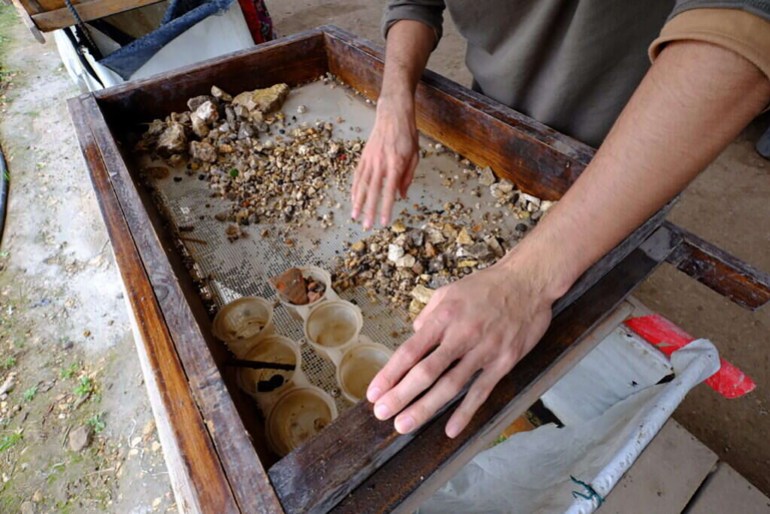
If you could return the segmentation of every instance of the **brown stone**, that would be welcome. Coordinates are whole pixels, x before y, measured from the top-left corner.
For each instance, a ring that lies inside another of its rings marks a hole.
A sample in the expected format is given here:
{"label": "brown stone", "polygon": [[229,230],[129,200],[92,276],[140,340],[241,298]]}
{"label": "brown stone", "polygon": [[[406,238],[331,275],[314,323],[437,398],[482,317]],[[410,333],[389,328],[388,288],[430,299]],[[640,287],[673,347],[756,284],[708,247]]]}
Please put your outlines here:
{"label": "brown stone", "polygon": [[268,88],[244,92],[236,96],[231,102],[235,105],[242,105],[250,111],[258,111],[262,113],[269,113],[278,110],[282,105],[290,90],[289,85],[281,83]]}

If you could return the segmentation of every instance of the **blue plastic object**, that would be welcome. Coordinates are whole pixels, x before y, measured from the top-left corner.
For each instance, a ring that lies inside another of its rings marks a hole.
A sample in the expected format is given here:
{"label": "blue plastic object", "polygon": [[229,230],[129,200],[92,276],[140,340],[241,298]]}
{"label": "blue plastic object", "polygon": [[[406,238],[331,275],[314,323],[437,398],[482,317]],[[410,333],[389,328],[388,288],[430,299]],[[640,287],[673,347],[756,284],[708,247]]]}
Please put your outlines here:
{"label": "blue plastic object", "polygon": [[192,27],[210,16],[228,9],[234,0],[172,0],[164,15],[159,28],[121,48],[99,61],[103,65],[115,72],[125,80],[129,80],[134,73],[168,43]]}

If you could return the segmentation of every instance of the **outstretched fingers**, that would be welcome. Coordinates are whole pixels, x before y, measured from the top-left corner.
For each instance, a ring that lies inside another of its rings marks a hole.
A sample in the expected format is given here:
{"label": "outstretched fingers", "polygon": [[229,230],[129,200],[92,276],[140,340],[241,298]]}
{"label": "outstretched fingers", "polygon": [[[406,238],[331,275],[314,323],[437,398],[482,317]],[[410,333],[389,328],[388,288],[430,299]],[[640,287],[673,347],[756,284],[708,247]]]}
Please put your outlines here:
{"label": "outstretched fingers", "polygon": [[510,370],[511,366],[503,365],[498,361],[493,365],[484,369],[471,386],[468,392],[457,409],[453,413],[446,425],[445,432],[448,437],[453,438],[460,434],[470,421],[472,417],[489,396],[494,387],[506,373]]}
{"label": "outstretched fingers", "polygon": [[416,333],[399,347],[382,370],[372,380],[367,390],[367,399],[371,402],[377,402],[385,394],[393,388],[410,369],[423,359],[426,354],[438,344],[443,330],[438,323],[430,323],[422,330]]}
{"label": "outstretched fingers", "polygon": [[425,395],[398,415],[393,422],[398,433],[408,433],[423,425],[440,409],[456,396],[469,381],[473,375],[480,367],[476,353],[472,351],[467,354],[452,368],[445,373]]}
{"label": "outstretched fingers", "polygon": [[383,173],[382,169],[378,168],[369,173],[368,184],[366,196],[366,202],[364,210],[364,219],[363,226],[364,230],[368,230],[373,226],[383,181]]}
{"label": "outstretched fingers", "polygon": [[368,189],[369,176],[371,172],[371,166],[362,160],[355,174],[352,190],[352,200],[353,206],[351,216],[354,219],[358,219],[366,200]]}

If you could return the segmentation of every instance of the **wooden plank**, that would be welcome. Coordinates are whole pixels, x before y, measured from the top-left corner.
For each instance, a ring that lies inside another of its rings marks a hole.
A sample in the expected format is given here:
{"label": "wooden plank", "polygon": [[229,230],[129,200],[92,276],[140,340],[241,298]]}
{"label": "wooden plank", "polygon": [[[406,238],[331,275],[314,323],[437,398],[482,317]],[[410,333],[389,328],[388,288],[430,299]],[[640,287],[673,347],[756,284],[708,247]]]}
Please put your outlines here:
{"label": "wooden plank", "polygon": [[[340,510],[360,513],[362,508],[385,512],[405,504],[405,510],[419,505],[405,500],[424,485],[437,469],[445,469],[450,474],[454,468],[450,464],[468,461],[475,452],[496,437],[504,427],[523,412],[590,349],[573,345],[621,301],[626,294],[665,258],[678,241],[668,230],[660,229],[601,281],[570,306],[563,305],[561,313],[556,315],[548,333],[532,352],[520,362],[512,373],[502,380],[473,419],[469,429],[451,441],[442,432],[450,413],[439,413],[420,434],[403,436],[396,433],[391,422],[380,422],[373,416],[371,403],[362,402],[339,417],[337,430],[326,430],[270,468],[270,477],[285,509],[290,512],[325,512],[345,498]],[[451,475],[436,474],[438,481],[429,486],[437,488]],[[351,497],[344,497],[363,482]],[[412,437],[418,439],[407,446]],[[390,459],[383,469],[374,473]]]}
{"label": "wooden plank", "polygon": [[770,301],[770,275],[753,267],[683,228],[667,222],[669,228],[680,233],[683,240],[678,250],[669,257],[669,262],[688,275],[737,304],[752,311],[756,310]]}
{"label": "wooden plank", "polygon": [[[87,0],[79,2],[72,2],[78,14],[83,21],[93,20],[129,10],[156,3],[163,0]],[[77,22],[72,14],[63,2],[59,1],[52,3],[40,2],[45,11],[30,15],[32,19],[39,29],[45,32],[51,31],[75,25]]]}
{"label": "wooden plank", "polygon": [[363,483],[336,508],[335,512],[360,512],[368,505],[373,505],[369,512],[409,512],[415,509],[493,440],[503,426],[522,413],[611,332],[631,311],[631,306],[624,303],[623,309],[608,317],[608,313],[616,306],[663,261],[679,240],[668,231],[661,228],[584,295],[555,318],[542,340],[495,388],[489,398],[478,411],[464,432],[454,439],[447,439],[442,431],[452,412],[446,412],[437,418],[406,447]]}
{"label": "wooden plank", "polygon": [[[218,368],[199,324],[191,309],[190,300],[193,295],[185,295],[179,274],[172,266],[151,220],[93,96],[83,96],[81,105],[104,161],[109,164],[110,184],[118,199],[126,222],[137,245],[142,248],[141,257],[148,272],[147,277],[157,297],[165,324],[173,340],[194,397],[203,415],[239,507],[246,512],[280,512],[280,506],[262,465]],[[181,419],[174,421],[181,427],[186,423]]]}
{"label": "wooden plank", "polygon": [[[416,93],[418,127],[420,131],[436,139],[481,166],[490,166],[499,175],[510,179],[527,192],[543,198],[553,200],[559,198],[575,180],[593,156],[593,149],[497,102],[430,71],[425,71]],[[372,100],[378,98],[384,64],[384,51],[365,39],[353,37],[337,28],[324,26],[329,52],[329,69],[336,75]]]}
{"label": "wooden plank", "polygon": [[693,500],[686,510],[687,514],[738,513],[743,514],[770,514],[770,499],[755,487],[726,463],[720,462],[716,471],[709,476],[703,484]]}
{"label": "wooden plank", "polygon": [[110,184],[107,167],[100,153],[95,139],[89,127],[82,98],[69,100],[68,105],[77,130],[79,142],[90,171],[91,178],[111,241],[133,315],[137,321],[136,342],[149,395],[160,435],[163,439],[163,448],[175,494],[181,498],[180,509],[185,512],[238,512],[230,487],[225,477],[202,416],[193,399],[187,379],[160,310],[158,303],[120,204]]}
{"label": "wooden plank", "polygon": [[312,30],[261,44],[252,49],[247,49],[192,65],[146,79],[99,91],[95,95],[112,130],[133,129],[139,123],[167,116],[170,112],[187,110],[186,102],[191,97],[210,93],[211,86],[216,85],[227,91],[238,92],[272,85],[279,82],[285,82],[293,86],[314,80],[328,71],[326,53],[322,33],[317,30]]}
{"label": "wooden plank", "polygon": [[45,43],[45,39],[44,37],[30,16],[30,13],[26,9],[20,2],[19,0],[11,0],[18,13],[20,18],[24,25],[28,28],[35,39],[40,43]]}
{"label": "wooden plank", "polygon": [[[638,459],[615,487],[599,510],[603,514],[629,514],[674,513],[682,512],[703,481],[713,469],[717,461],[717,456],[675,421],[670,419],[643,452]],[[732,512],[732,510],[722,510],[716,509],[708,512]]]}

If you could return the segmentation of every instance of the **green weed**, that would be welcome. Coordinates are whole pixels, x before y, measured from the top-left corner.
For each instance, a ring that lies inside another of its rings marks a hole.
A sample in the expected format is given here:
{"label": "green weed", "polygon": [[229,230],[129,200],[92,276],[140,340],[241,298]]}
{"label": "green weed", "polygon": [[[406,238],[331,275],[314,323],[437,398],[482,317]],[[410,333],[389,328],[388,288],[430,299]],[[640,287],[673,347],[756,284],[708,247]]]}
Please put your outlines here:
{"label": "green weed", "polygon": [[28,402],[32,401],[35,397],[38,391],[38,386],[34,386],[25,390],[23,393],[24,400]]}
{"label": "green weed", "polygon": [[11,356],[5,359],[1,362],[0,363],[0,368],[4,369],[5,370],[9,369],[16,365],[17,361],[15,357]]}
{"label": "green weed", "polygon": [[0,452],[3,452],[11,448],[16,444],[24,438],[20,432],[15,432],[8,435],[3,436],[0,440]]}
{"label": "green weed", "polygon": [[77,396],[82,397],[87,396],[94,392],[94,384],[92,380],[86,376],[82,376],[77,386],[75,387],[74,392]]}
{"label": "green weed", "polygon": [[106,424],[103,418],[103,413],[97,413],[88,419],[86,423],[92,427],[94,433],[100,433],[106,428]]}
{"label": "green weed", "polygon": [[60,371],[60,377],[63,379],[69,379],[73,377],[77,373],[78,369],[78,363],[73,363],[66,368],[62,368]]}

